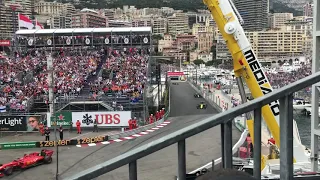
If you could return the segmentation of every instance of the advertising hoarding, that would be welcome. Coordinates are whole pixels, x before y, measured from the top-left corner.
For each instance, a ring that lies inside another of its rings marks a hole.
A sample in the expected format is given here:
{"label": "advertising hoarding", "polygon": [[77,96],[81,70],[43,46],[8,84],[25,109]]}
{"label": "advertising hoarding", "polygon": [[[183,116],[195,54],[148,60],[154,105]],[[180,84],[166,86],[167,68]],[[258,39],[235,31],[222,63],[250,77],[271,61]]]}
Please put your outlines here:
{"label": "advertising hoarding", "polygon": [[[55,113],[57,124],[59,126],[61,125],[65,127],[69,127],[71,122],[72,122],[72,112],[58,112],[60,113]],[[55,121],[54,117],[52,117],[50,113],[47,113],[47,123],[48,127],[54,126],[54,121]]]}
{"label": "advertising hoarding", "polygon": [[34,131],[38,131],[39,129],[39,123],[42,122],[43,118],[41,115],[36,115],[32,116],[0,116],[0,131],[30,131],[28,132]]}
{"label": "advertising hoarding", "polygon": [[97,125],[101,127],[124,127],[128,126],[128,122],[131,117],[131,111],[117,111],[111,112],[108,111],[104,112],[73,112],[72,114],[72,118],[73,126],[76,127],[76,123],[78,119],[81,123],[81,127],[93,127],[94,125],[94,121],[96,120],[97,121]]}
{"label": "advertising hoarding", "polygon": [[0,40],[0,46],[10,46],[11,44],[10,40]]}

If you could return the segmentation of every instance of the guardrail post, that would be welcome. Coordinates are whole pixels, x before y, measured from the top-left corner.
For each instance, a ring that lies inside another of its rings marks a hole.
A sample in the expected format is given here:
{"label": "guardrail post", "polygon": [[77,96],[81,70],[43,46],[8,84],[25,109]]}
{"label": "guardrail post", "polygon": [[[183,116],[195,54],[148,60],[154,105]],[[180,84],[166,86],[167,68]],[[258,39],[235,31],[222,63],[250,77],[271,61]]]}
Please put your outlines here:
{"label": "guardrail post", "polygon": [[261,107],[260,107],[254,110],[254,141],[253,145],[254,149],[253,148],[254,165],[254,169],[253,174],[255,178],[260,179],[261,179]]}
{"label": "guardrail post", "polygon": [[186,151],[185,138],[184,140],[180,140],[178,143],[178,179],[181,180],[186,180]]}
{"label": "guardrail post", "polygon": [[224,133],[224,128],[225,124],[223,122],[220,126],[221,138],[221,158],[222,158],[221,162],[222,168],[225,168],[225,155],[224,148],[225,144],[224,146],[225,142]]}
{"label": "guardrail post", "polygon": [[225,164],[225,168],[232,168],[233,166],[233,161],[232,144],[232,121],[230,120],[229,122],[225,123],[224,128],[224,148]]}
{"label": "guardrail post", "polygon": [[280,143],[281,141],[280,148],[280,179],[283,180],[292,180],[293,178],[293,98],[292,94],[284,97],[283,96],[280,100]]}
{"label": "guardrail post", "polygon": [[129,163],[129,180],[135,180],[139,179],[137,177],[137,161],[133,161]]}

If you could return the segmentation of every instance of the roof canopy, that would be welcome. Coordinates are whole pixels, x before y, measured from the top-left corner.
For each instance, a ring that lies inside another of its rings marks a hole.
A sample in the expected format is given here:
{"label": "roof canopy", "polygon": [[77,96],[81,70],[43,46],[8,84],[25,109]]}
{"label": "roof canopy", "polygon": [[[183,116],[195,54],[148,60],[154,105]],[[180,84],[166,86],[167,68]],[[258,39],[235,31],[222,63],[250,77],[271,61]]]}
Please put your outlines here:
{"label": "roof canopy", "polygon": [[62,34],[81,33],[110,33],[114,32],[119,33],[141,32],[142,33],[150,33],[152,32],[152,28],[150,27],[118,27],[116,28],[88,28],[60,29],[38,29],[24,30],[20,30],[16,31],[16,35],[22,35],[41,34]]}

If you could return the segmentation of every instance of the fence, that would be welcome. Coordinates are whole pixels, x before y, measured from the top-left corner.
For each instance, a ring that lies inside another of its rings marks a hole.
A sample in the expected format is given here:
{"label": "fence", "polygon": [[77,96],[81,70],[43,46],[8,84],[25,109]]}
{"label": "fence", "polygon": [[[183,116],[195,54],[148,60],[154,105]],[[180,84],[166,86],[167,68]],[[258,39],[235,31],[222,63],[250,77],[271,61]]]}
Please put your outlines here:
{"label": "fence", "polygon": [[[232,120],[236,117],[244,113],[254,111],[254,138],[254,144],[261,144],[261,108],[269,103],[280,100],[280,137],[281,141],[280,150],[280,180],[289,180],[293,179],[293,98],[293,94],[297,91],[316,83],[320,81],[320,72],[314,74],[275,91],[271,93],[226,111],[200,121],[165,136],[159,139],[125,153],[108,161],[90,168],[82,172],[77,172],[74,176],[66,178],[69,180],[74,179],[92,179],[125,165],[129,163],[129,180],[137,180],[137,160],[148,155],[158,151],[173,144],[178,143],[178,174],[179,180],[186,180],[186,139],[199,133],[219,125],[221,126],[221,138],[222,160],[222,164],[224,168],[232,168]],[[256,146],[254,149],[254,176],[259,179],[261,179],[261,146]]]}

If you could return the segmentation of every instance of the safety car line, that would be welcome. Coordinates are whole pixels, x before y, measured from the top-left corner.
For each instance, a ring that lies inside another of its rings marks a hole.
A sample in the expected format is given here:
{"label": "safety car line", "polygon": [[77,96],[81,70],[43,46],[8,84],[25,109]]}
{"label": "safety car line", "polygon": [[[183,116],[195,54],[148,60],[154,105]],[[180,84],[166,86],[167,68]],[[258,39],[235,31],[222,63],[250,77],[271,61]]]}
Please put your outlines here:
{"label": "safety car line", "polygon": [[112,140],[105,141],[101,142],[88,144],[76,145],[78,147],[90,147],[102,145],[107,145],[128,140],[134,139],[148,134],[160,129],[161,128],[171,123],[172,122],[166,121],[165,121],[162,123],[155,127],[139,133],[131,135],[131,136],[120,138]]}

